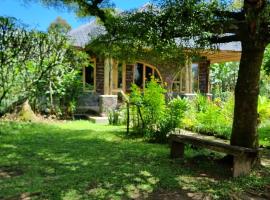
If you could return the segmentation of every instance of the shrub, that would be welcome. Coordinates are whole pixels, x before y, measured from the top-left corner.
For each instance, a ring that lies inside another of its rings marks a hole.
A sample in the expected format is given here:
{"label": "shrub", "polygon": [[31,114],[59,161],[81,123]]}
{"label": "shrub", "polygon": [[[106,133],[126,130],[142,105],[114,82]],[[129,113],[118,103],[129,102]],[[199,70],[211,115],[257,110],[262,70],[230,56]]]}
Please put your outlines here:
{"label": "shrub", "polygon": [[189,103],[189,110],[185,113],[182,127],[205,134],[210,135],[214,135],[219,137],[229,139],[231,132],[231,128],[233,113],[233,99],[231,94],[226,102],[222,102],[221,98],[217,98],[213,101],[209,100],[205,96],[198,94],[196,98]]}
{"label": "shrub", "polygon": [[108,120],[110,125],[119,125],[121,124],[120,117],[120,111],[118,110],[111,110],[110,112],[109,110],[108,116]]}
{"label": "shrub", "polygon": [[270,103],[269,99],[265,96],[259,96],[258,103],[258,109],[259,119],[262,123],[263,122],[270,118]]}
{"label": "shrub", "polygon": [[175,128],[180,126],[181,121],[187,108],[187,101],[179,98],[171,100],[167,105],[165,99],[165,94],[166,90],[162,86],[156,82],[153,78],[146,86],[143,94],[138,87],[134,85],[132,87],[132,91],[130,97],[130,101],[133,106],[131,107],[132,123],[133,128],[138,135],[138,133],[143,136],[147,139],[151,141],[163,143],[163,142],[167,141],[167,134]]}

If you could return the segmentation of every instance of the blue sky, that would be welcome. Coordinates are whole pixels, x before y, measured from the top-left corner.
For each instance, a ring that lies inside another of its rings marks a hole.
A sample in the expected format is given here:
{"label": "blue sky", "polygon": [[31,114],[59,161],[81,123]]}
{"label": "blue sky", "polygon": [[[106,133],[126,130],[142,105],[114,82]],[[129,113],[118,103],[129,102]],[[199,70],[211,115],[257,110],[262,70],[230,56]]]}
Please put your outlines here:
{"label": "blue sky", "polygon": [[[87,22],[90,19],[78,19],[74,13],[68,12],[61,10],[62,11],[52,8],[44,8],[41,4],[37,3],[32,3],[27,5],[23,4],[21,0],[0,0],[0,16],[10,16],[15,17],[31,27],[40,30],[45,31],[51,22],[55,20],[57,16],[60,16],[69,22],[73,29]],[[148,0],[112,0],[116,5],[116,7],[125,10],[139,7],[150,1]]]}

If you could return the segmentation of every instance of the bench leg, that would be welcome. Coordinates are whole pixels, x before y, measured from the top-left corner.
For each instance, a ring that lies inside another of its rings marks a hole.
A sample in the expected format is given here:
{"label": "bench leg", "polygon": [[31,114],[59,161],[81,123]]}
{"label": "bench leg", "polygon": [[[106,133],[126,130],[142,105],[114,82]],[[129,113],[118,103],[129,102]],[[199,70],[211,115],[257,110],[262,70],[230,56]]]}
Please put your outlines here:
{"label": "bench leg", "polygon": [[241,155],[243,156],[234,156],[233,163],[233,177],[237,177],[242,175],[246,175],[249,174],[250,171],[252,166],[252,158],[246,155]]}
{"label": "bench leg", "polygon": [[173,158],[183,158],[184,156],[184,143],[181,143],[173,141],[171,143],[171,152],[170,157]]}

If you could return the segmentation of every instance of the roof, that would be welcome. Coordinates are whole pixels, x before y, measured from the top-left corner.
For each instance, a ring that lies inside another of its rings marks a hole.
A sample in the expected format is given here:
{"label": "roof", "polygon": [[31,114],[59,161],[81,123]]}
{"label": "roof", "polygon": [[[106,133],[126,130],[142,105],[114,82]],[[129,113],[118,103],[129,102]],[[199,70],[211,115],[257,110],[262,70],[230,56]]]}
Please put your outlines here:
{"label": "roof", "polygon": [[[75,29],[71,30],[68,34],[70,37],[72,41],[74,46],[84,48],[91,40],[99,35],[103,34],[106,32],[105,27],[101,26],[103,25],[98,24],[96,20],[92,21]],[[231,43],[227,43],[219,44],[217,45],[218,51],[208,50],[206,50],[200,54],[203,56],[209,57],[208,58],[211,62],[212,63],[218,62],[235,61],[239,61],[241,56],[241,43],[239,42],[229,42]]]}
{"label": "roof", "polygon": [[94,20],[92,21],[75,29],[71,30],[68,34],[68,35],[71,39],[74,46],[84,48],[91,40],[99,35],[104,34],[105,32],[105,28],[102,26],[98,24],[96,20]]}

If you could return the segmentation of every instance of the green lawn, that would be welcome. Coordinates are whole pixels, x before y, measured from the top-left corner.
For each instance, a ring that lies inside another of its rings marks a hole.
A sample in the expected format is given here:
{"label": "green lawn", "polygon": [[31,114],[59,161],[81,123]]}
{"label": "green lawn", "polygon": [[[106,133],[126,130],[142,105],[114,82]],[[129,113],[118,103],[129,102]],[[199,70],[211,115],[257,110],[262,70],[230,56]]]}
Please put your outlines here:
{"label": "green lawn", "polygon": [[259,134],[260,142],[259,140],[260,145],[265,147],[270,148],[270,123],[269,121],[259,127]]}
{"label": "green lawn", "polygon": [[169,149],[167,145],[150,144],[138,139],[125,139],[125,127],[96,125],[86,121],[77,121],[73,122],[62,122],[51,124],[17,123],[0,122],[0,199],[22,199],[29,196],[33,199],[143,199],[157,199],[163,195],[177,196],[186,199],[193,195],[211,196],[215,199],[224,199],[229,198],[229,194],[237,195],[245,190],[264,191],[264,186],[270,185],[270,167],[264,167],[252,172],[250,176],[235,179],[227,178],[227,170],[212,158],[220,158],[221,154],[214,154],[207,151],[198,151],[187,148],[185,160],[169,160]]}

